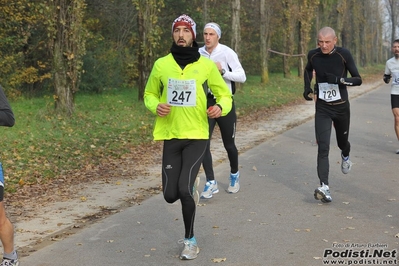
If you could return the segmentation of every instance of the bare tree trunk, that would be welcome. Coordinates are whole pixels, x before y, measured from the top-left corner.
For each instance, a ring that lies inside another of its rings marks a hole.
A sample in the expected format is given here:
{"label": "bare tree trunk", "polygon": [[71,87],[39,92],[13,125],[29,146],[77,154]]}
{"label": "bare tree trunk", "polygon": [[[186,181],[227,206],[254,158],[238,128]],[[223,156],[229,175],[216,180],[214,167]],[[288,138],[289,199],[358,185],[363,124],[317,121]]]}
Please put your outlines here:
{"label": "bare tree trunk", "polygon": [[204,9],[203,15],[204,23],[208,23],[209,21],[209,15],[208,0],[203,0],[203,11]]}
{"label": "bare tree trunk", "polygon": [[398,17],[397,13],[399,10],[399,6],[398,8],[399,2],[396,0],[385,0],[386,4],[386,6],[390,21],[391,33],[391,44],[397,37],[398,39],[397,33]]}
{"label": "bare tree trunk", "polygon": [[299,7],[300,5],[299,13],[298,30],[299,42],[298,53],[304,55],[299,57],[298,68],[298,76],[303,77],[305,65],[305,62],[307,51],[308,42],[310,41],[310,33],[315,16],[317,7],[318,9],[319,0],[300,0]]}
{"label": "bare tree trunk", "polygon": [[[233,0],[232,3],[232,34],[231,47],[238,55],[239,57],[241,48],[240,44],[241,42],[240,19],[240,11],[241,7],[240,0]],[[242,87],[242,83],[236,83],[236,89],[239,89],[238,90]]]}
{"label": "bare tree trunk", "polygon": [[62,51],[62,45],[57,39],[54,41],[53,60],[54,73],[53,77],[55,92],[55,108],[57,112],[62,113],[68,115],[72,115],[74,108],[74,97],[67,74],[68,70],[68,66],[66,64]]}
{"label": "bare tree trunk", "polygon": [[335,29],[336,33],[336,35],[338,38],[341,45],[343,45],[342,42],[342,35],[341,33],[345,30],[344,28],[345,22],[344,24],[344,19],[348,13],[347,8],[348,8],[346,0],[340,0],[338,1],[337,10],[337,28]]}
{"label": "bare tree trunk", "polygon": [[[301,54],[306,54],[306,46],[307,48],[306,41],[305,32],[304,32],[302,23],[303,22],[299,21],[298,26],[298,34],[299,38],[298,47],[298,52]],[[298,77],[303,77],[305,65],[305,56],[301,56],[299,57],[298,68]]]}
{"label": "bare tree trunk", "polygon": [[143,47],[147,47],[146,41],[147,41],[145,28],[144,25],[144,15],[142,9],[139,9],[138,16],[137,14],[138,24],[138,30],[139,42],[141,45],[139,46],[138,59],[138,98],[139,100],[143,100],[145,87],[148,76],[147,77],[146,64],[147,66],[146,58],[144,55]]}
{"label": "bare tree trunk", "polygon": [[241,39],[240,28],[240,0],[233,0],[232,3],[232,36],[231,47],[239,56],[240,52],[240,43]]}
{"label": "bare tree trunk", "polygon": [[283,48],[286,55],[283,56],[283,69],[284,77],[288,79],[291,75],[290,64],[290,56],[288,56],[293,54],[293,17],[295,13],[293,10],[294,5],[292,4],[292,0],[285,0],[282,2],[283,6],[283,22],[285,26],[284,31]]}
{"label": "bare tree trunk", "polygon": [[269,36],[270,14],[271,10],[269,6],[267,6],[266,2],[269,3],[268,1],[264,0],[260,0],[260,42],[261,76],[261,83],[266,85],[269,81],[268,68],[268,56]]}
{"label": "bare tree trunk", "polygon": [[163,5],[163,0],[139,0],[134,2],[138,9],[138,29],[139,35],[138,68],[139,73],[138,82],[138,100],[143,102],[145,87],[146,83],[150,74],[151,68],[154,60],[153,55],[153,48],[158,44],[156,36],[160,33],[158,22],[158,18],[157,14],[159,9],[158,7]]}
{"label": "bare tree trunk", "polygon": [[82,63],[81,57],[84,53],[83,24],[83,14],[85,5],[83,0],[56,0],[53,5],[54,22],[55,28],[54,33],[53,41],[50,45],[52,48],[54,76],[55,98],[55,108],[57,112],[68,115],[72,115],[74,108],[74,94],[78,89],[81,71]]}

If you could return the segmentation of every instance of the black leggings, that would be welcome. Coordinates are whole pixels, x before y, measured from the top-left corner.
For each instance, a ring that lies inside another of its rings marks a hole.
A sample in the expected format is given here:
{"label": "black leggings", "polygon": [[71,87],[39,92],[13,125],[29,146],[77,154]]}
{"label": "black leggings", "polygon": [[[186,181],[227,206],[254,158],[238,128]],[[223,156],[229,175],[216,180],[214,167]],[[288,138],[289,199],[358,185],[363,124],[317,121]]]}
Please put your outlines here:
{"label": "black leggings", "polygon": [[[226,116],[222,116],[218,118],[214,119],[208,119],[209,123],[209,127],[210,137],[204,157],[203,166],[205,173],[207,181],[215,179],[214,174],[212,162],[212,155],[210,149],[210,144],[211,138],[216,122],[220,128],[223,144],[227,152],[230,164],[231,173],[238,173],[238,151],[235,144],[236,122],[237,118],[236,114],[234,101],[233,101],[231,110]],[[208,107],[212,106],[216,103],[214,99],[208,99]]]}
{"label": "black leggings", "polygon": [[194,222],[196,209],[196,205],[193,196],[193,186],[199,171],[208,140],[187,140],[173,139],[171,140],[165,140],[164,143],[162,163],[162,182],[164,199],[169,203],[173,203],[179,199],[181,200],[183,218],[185,229],[185,238],[192,238],[194,235]]}
{"label": "black leggings", "polygon": [[319,180],[320,178],[320,183],[329,184],[328,180],[329,172],[329,153],[332,124],[334,125],[336,134],[337,145],[341,149],[343,157],[349,156],[351,146],[348,140],[349,135],[350,115],[350,105],[348,101],[342,104],[332,106],[325,103],[321,100],[316,101],[315,128],[316,138],[318,145],[317,168]]}

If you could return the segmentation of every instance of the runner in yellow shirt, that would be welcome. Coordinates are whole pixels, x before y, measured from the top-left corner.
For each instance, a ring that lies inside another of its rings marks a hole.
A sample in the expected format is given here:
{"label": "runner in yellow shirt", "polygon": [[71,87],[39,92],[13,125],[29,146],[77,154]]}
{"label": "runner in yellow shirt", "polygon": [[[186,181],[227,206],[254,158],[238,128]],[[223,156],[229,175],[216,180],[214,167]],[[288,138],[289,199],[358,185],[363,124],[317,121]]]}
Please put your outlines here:
{"label": "runner in yellow shirt", "polygon": [[[169,54],[157,60],[154,65],[145,88],[144,99],[145,105],[153,114],[157,115],[153,132],[154,140],[164,140],[162,163],[162,178],[163,194],[166,201],[171,204],[180,199],[182,207],[183,219],[185,228],[184,247],[179,259],[195,259],[200,251],[194,233],[194,222],[197,203],[199,199],[199,195],[194,186],[198,186],[198,174],[209,137],[209,131],[208,118],[216,118],[229,113],[232,107],[232,95],[213,61],[199,55],[198,46],[195,40],[196,36],[196,24],[188,15],[180,15],[172,24],[173,45]],[[208,87],[216,97],[216,104],[207,109],[207,97]]]}

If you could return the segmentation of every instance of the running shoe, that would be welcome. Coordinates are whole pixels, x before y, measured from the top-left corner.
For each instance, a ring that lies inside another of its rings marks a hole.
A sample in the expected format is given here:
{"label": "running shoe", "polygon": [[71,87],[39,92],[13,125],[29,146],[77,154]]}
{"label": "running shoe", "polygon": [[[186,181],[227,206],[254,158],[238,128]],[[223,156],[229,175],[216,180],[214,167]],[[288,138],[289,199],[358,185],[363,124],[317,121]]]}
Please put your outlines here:
{"label": "running shoe", "polygon": [[228,193],[236,193],[238,192],[240,188],[239,179],[239,172],[235,173],[237,174],[230,174],[230,181],[229,186],[227,190]]}
{"label": "running shoe", "polygon": [[330,194],[329,186],[322,183],[322,186],[317,188],[314,193],[314,197],[316,200],[320,200],[324,203],[327,203],[332,201],[332,198]]}
{"label": "running shoe", "polygon": [[195,237],[190,238],[192,239],[187,239],[181,240],[180,239],[179,244],[183,243],[184,245],[184,247],[181,253],[180,258],[182,260],[191,260],[197,258],[198,254],[200,251],[197,244]]}
{"label": "running shoe", "polygon": [[204,189],[204,190],[201,194],[201,198],[208,199],[212,198],[213,196],[213,194],[215,194],[219,192],[218,185],[216,180],[209,180],[211,181],[206,182]]}
{"label": "running shoe", "polygon": [[195,203],[196,207],[198,205],[200,198],[199,192],[198,191],[198,187],[200,183],[200,178],[201,177],[197,176],[195,182],[194,181],[193,192],[193,196]]}
{"label": "running shoe", "polygon": [[18,266],[19,264],[19,263],[18,259],[11,259],[3,258],[2,262],[1,262],[0,266]]}
{"label": "running shoe", "polygon": [[396,154],[399,154],[399,148],[396,152]]}
{"label": "running shoe", "polygon": [[352,166],[352,162],[350,160],[348,155],[346,161],[342,155],[341,156],[342,159],[341,166],[342,173],[346,174],[350,171]]}

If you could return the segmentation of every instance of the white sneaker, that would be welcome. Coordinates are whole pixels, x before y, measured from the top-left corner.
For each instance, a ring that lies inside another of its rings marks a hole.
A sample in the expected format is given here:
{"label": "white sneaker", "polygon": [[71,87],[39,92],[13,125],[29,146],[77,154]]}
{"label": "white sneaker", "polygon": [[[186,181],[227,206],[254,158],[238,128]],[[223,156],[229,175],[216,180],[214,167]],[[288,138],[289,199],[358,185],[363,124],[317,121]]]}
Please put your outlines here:
{"label": "white sneaker", "polygon": [[227,190],[228,193],[236,193],[238,192],[240,188],[239,179],[239,172],[235,173],[237,174],[230,174],[230,181],[229,186]]}
{"label": "white sneaker", "polygon": [[324,203],[327,203],[332,201],[332,198],[330,194],[329,187],[329,186],[322,183],[322,186],[317,188],[314,193],[314,197],[316,200],[320,200]]}
{"label": "white sneaker", "polygon": [[181,253],[180,258],[182,260],[191,260],[197,258],[198,254],[200,251],[197,244],[195,237],[192,237],[194,238],[181,240],[178,242],[184,244],[184,247]]}
{"label": "white sneaker", "polygon": [[201,198],[208,199],[212,198],[213,196],[213,194],[215,194],[219,192],[218,185],[216,180],[209,180],[211,181],[206,182],[204,189],[204,190],[201,194]]}
{"label": "white sneaker", "polygon": [[19,263],[18,259],[13,259],[15,260],[4,258],[3,259],[0,265],[1,266],[18,266],[19,264]]}
{"label": "white sneaker", "polygon": [[342,173],[346,174],[350,171],[352,166],[352,162],[350,160],[348,155],[348,157],[346,161],[342,156],[341,154],[342,161],[341,163],[341,167]]}

